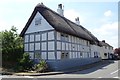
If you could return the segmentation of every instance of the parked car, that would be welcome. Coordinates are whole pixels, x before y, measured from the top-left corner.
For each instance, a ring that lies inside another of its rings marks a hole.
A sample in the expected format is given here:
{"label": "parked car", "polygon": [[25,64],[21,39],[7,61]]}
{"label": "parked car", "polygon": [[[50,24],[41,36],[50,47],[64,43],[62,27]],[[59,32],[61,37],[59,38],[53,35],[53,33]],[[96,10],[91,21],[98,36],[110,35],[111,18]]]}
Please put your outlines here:
{"label": "parked car", "polygon": [[116,54],[112,54],[112,60],[120,60],[120,56],[119,56]]}

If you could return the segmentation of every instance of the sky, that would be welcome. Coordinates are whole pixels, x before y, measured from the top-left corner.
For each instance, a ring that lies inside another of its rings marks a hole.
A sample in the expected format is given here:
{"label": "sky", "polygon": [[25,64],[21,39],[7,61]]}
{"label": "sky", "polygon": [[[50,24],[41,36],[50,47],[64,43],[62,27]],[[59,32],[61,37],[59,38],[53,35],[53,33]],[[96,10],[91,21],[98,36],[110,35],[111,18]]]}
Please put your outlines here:
{"label": "sky", "polygon": [[18,33],[20,33],[24,27],[32,13],[34,9],[37,4],[43,2],[44,5],[57,12],[58,4],[62,3],[64,6],[64,17],[65,17],[70,20],[74,22],[76,17],[79,17],[80,21],[80,25],[81,25],[87,29],[101,41],[102,40],[104,40],[115,48],[119,47],[118,46],[118,2],[119,0],[83,0],[1,0],[0,5],[0,31],[6,30],[10,30],[11,28],[11,26],[15,26],[18,29]]}

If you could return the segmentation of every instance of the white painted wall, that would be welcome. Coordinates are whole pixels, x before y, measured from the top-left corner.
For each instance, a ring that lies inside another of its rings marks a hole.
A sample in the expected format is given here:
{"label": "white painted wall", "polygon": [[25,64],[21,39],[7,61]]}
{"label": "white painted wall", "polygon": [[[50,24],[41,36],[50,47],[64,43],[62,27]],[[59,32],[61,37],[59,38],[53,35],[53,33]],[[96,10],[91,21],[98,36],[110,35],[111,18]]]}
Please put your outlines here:
{"label": "white painted wall", "polygon": [[46,52],[42,52],[41,57],[43,59],[47,59],[47,53]]}
{"label": "white painted wall", "polygon": [[49,43],[48,41],[48,50],[55,50],[54,41],[50,41]]}
{"label": "white painted wall", "polygon": [[25,35],[24,40],[24,42],[28,42],[29,38],[29,36],[27,35]]}
{"label": "white painted wall", "polygon": [[[49,30],[54,29],[44,18],[39,12],[37,12],[33,20],[25,33],[26,34],[27,33],[31,33],[41,31]],[[35,25],[35,19],[41,17],[42,21],[41,19],[41,24],[39,25]]]}
{"label": "white painted wall", "polygon": [[33,52],[29,52],[30,59],[34,59],[34,53]]}
{"label": "white painted wall", "polygon": [[38,35],[35,35],[35,41],[40,41],[40,34],[36,34]]}
{"label": "white painted wall", "polygon": [[50,32],[48,32],[48,40],[54,40],[54,31]]}
{"label": "white painted wall", "polygon": [[41,50],[42,49],[43,50],[47,50],[47,45],[46,44],[48,43],[44,42],[41,42],[42,46]]}
{"label": "white painted wall", "polygon": [[33,42],[34,40],[34,35],[32,33],[30,36],[30,42]]}
{"label": "white painted wall", "polygon": [[24,51],[28,51],[28,44],[24,44]]}
{"label": "white painted wall", "polygon": [[55,55],[54,52],[48,52],[48,59],[55,59]]}
{"label": "white painted wall", "polygon": [[35,50],[40,50],[40,43],[35,43]]}
{"label": "white painted wall", "polygon": [[47,33],[43,33],[42,36],[42,41],[48,40],[47,39]]}
{"label": "white painted wall", "polygon": [[29,49],[30,51],[34,51],[34,43],[29,43],[30,47]]}

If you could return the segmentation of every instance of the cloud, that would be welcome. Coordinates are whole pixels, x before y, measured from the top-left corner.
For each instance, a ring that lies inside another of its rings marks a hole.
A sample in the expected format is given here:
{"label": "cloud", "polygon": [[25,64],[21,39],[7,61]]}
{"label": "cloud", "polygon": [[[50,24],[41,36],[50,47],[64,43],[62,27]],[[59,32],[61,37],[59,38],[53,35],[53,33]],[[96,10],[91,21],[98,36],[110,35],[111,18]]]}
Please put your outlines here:
{"label": "cloud", "polygon": [[104,16],[108,17],[112,16],[112,14],[111,10],[109,10],[105,12],[104,15]]}
{"label": "cloud", "polygon": [[100,28],[96,27],[95,29],[92,29],[92,33],[96,36],[98,36],[96,37],[100,40],[107,40],[105,41],[114,47],[118,47],[118,22],[114,22],[112,23],[104,24],[99,27]]}
{"label": "cloud", "polygon": [[69,9],[71,10],[65,10],[64,12],[64,16],[70,20],[74,22],[75,22],[75,18],[79,17],[80,23],[81,24],[83,24],[85,20],[83,17],[84,16],[81,16],[78,12],[73,9]]}

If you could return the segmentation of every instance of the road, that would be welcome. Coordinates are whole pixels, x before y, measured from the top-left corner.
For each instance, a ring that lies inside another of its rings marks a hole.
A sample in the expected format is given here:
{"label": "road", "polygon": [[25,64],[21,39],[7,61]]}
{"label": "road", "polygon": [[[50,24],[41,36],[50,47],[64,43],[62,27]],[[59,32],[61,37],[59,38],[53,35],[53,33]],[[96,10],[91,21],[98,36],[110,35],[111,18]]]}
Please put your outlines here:
{"label": "road", "polygon": [[120,72],[120,68],[118,68],[118,63],[120,63],[120,59],[119,61],[115,61],[113,62],[112,60],[110,64],[99,65],[99,66],[88,69],[81,71],[79,71],[67,74],[62,74],[54,75],[40,76],[8,76],[12,78],[13,77],[20,78],[24,78],[22,77],[27,78],[96,78],[93,80],[96,80],[102,78],[118,78],[118,73]]}

